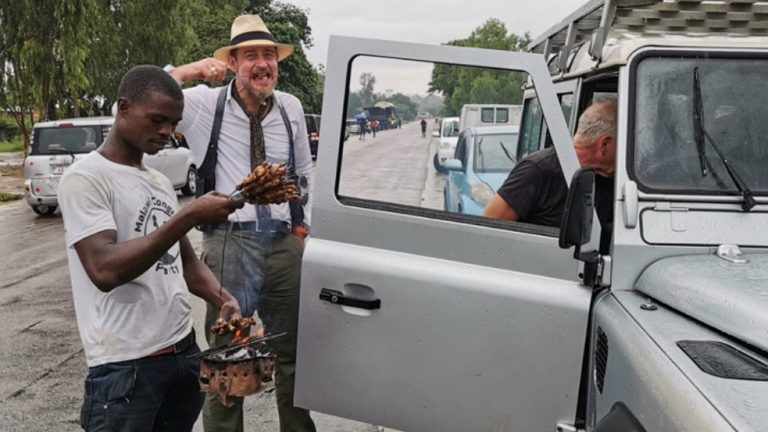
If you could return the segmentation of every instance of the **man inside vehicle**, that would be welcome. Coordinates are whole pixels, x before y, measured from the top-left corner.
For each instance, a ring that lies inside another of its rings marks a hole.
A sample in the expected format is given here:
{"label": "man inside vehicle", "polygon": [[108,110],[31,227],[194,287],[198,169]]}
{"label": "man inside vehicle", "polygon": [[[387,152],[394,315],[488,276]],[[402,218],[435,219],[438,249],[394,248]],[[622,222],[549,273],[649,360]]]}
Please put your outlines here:
{"label": "man inside vehicle", "polygon": [[[485,217],[559,227],[568,191],[567,185],[554,147],[550,147],[531,154],[515,166],[501,187],[486,206],[482,214]],[[580,165],[594,167],[596,174],[596,195],[595,204],[599,218],[604,228],[612,221],[613,174],[615,169],[616,149],[616,127],[617,105],[615,100],[609,99],[595,102],[581,114],[573,143]]]}

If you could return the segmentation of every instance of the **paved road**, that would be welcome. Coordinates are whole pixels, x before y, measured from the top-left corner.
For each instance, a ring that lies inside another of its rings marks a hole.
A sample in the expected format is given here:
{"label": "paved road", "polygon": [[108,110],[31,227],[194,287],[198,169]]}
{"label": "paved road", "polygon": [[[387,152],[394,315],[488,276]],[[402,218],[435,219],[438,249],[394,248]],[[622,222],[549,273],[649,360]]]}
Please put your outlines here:
{"label": "paved road", "polygon": [[435,152],[435,140],[431,136],[431,129],[434,123],[430,121],[426,136],[422,138],[418,122],[406,123],[402,128],[379,132],[374,139],[369,133],[364,141],[353,135],[348,140],[344,146],[340,178],[340,194],[346,196],[414,206],[443,209],[442,193],[445,175],[435,173],[432,167],[432,158]]}

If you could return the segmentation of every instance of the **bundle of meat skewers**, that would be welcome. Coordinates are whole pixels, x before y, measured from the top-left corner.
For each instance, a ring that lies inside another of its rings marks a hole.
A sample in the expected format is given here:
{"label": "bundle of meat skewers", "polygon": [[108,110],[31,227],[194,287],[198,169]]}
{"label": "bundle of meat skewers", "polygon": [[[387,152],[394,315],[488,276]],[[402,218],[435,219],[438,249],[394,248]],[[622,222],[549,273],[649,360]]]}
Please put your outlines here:
{"label": "bundle of meat skewers", "polygon": [[258,316],[250,317],[240,317],[239,316],[225,320],[221,318],[217,319],[210,329],[212,333],[219,335],[232,334],[238,336],[242,333],[243,330],[253,326],[261,326],[262,323]]}
{"label": "bundle of meat skewers", "polygon": [[299,200],[301,199],[297,185],[289,176],[289,171],[285,164],[274,164],[264,161],[255,167],[253,171],[236,187],[236,191],[230,196],[234,199],[241,199],[250,204],[277,204],[292,200]]}

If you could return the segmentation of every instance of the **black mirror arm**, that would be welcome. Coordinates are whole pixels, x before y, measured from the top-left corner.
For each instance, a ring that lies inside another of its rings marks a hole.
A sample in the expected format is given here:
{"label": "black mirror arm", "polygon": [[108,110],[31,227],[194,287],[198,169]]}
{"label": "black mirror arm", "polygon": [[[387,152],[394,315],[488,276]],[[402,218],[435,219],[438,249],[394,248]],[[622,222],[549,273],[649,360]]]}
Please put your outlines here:
{"label": "black mirror arm", "polygon": [[601,254],[597,251],[590,251],[582,253],[580,251],[580,247],[576,246],[574,254],[574,258],[584,263],[583,272],[579,274],[579,276],[585,285],[593,287],[599,286],[600,282],[600,274],[599,269],[601,262]]}

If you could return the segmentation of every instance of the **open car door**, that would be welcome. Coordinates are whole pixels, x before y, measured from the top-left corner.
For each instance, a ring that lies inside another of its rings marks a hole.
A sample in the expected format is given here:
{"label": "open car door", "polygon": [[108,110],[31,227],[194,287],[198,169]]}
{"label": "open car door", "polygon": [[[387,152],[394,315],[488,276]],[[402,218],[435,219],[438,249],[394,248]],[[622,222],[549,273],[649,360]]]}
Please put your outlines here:
{"label": "open car door", "polygon": [[[558,249],[557,228],[443,212],[441,182],[447,177],[430,170],[434,146],[430,131],[438,123],[428,114],[408,117],[400,104],[401,128],[380,130],[376,138],[344,140],[345,119],[365,106],[358,97],[363,73],[373,75],[393,99],[410,91],[402,81],[422,77],[425,94],[433,73],[478,72],[520,74],[533,80],[544,117],[568,181],[579,166],[544,58],[540,55],[446,46],[434,46],[332,36],[326,75],[322,116],[323,141],[313,185],[312,234],[305,249],[302,273],[295,404],[301,407],[406,431],[446,431],[555,430],[558,424],[573,424],[576,415],[592,291],[578,282],[578,265],[570,251]],[[420,120],[426,118],[430,128],[422,139]]]}

